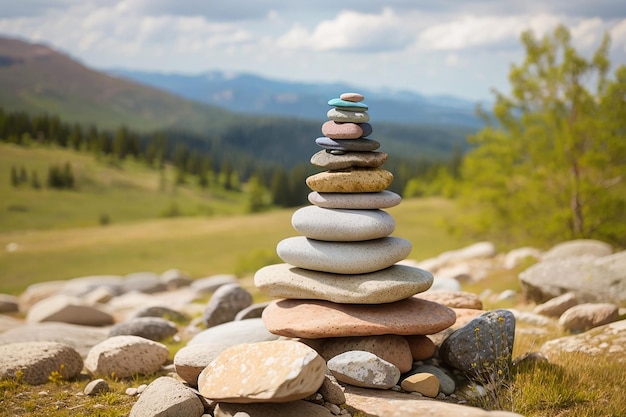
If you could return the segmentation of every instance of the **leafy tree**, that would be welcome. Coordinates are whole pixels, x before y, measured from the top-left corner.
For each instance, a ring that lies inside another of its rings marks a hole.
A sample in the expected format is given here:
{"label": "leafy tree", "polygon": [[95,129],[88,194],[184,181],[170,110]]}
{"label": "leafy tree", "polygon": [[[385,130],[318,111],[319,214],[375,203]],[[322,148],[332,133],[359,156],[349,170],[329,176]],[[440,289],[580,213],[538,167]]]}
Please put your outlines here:
{"label": "leafy tree", "polygon": [[530,31],[522,34],[521,38],[527,56],[521,65],[513,65],[510,74],[511,94],[507,96],[497,91],[492,117],[484,116],[489,124],[469,140],[476,146],[465,158],[460,171],[465,183],[465,193],[461,201],[465,208],[474,210],[464,212],[469,219],[470,230],[480,233],[489,233],[511,243],[546,243],[575,238],[595,238],[626,245],[626,66],[617,67],[613,80],[609,78],[609,39],[607,35],[590,60],[580,56],[573,47],[568,29],[559,25],[552,34],[538,40]]}
{"label": "leafy tree", "polygon": [[247,207],[247,212],[254,213],[262,211],[265,205],[264,202],[265,190],[261,184],[256,176],[252,176],[249,180],[247,184],[247,192],[248,196]]}

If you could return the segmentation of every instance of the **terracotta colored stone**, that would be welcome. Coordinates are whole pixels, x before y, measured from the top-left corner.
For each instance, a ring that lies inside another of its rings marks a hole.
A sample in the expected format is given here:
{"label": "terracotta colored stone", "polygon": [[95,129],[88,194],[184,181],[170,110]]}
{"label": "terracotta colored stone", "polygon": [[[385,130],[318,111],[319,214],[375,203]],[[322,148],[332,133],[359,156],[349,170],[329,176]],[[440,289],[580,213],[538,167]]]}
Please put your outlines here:
{"label": "terracotta colored stone", "polygon": [[331,154],[325,150],[321,150],[313,155],[310,160],[311,164],[330,170],[336,170],[345,169],[353,167],[357,167],[376,168],[381,166],[388,160],[388,153],[374,151],[368,152],[348,152],[342,155],[335,155]]}
{"label": "terracotta colored stone", "polygon": [[288,337],[317,338],[379,335],[386,334],[411,335],[436,333],[452,325],[456,318],[453,310],[435,303],[411,297],[397,302],[377,305],[339,304],[326,301],[308,300],[285,300],[273,301],[265,310],[262,318],[268,330],[275,334]]}
{"label": "terracotta colored stone", "polygon": [[439,381],[435,375],[428,373],[418,373],[410,376],[401,381],[401,388],[410,392],[417,392],[428,397],[435,398],[439,392]]}
{"label": "terracotta colored stone", "polygon": [[332,121],[328,121],[323,124],[321,129],[322,133],[327,137],[334,139],[356,139],[360,138],[363,134],[363,130],[358,124],[354,123],[340,123]]}
{"label": "terracotta colored stone", "polygon": [[358,93],[351,92],[347,92],[340,95],[340,99],[342,100],[354,102],[360,102],[364,100],[364,96]]}
{"label": "terracotta colored stone", "polygon": [[393,192],[385,190],[380,192],[370,193],[323,193],[313,192],[309,193],[308,198],[311,203],[317,206],[327,208],[363,209],[390,208],[398,205],[401,201],[401,196]]}
{"label": "terracotta colored stone", "polygon": [[433,357],[436,351],[436,347],[432,340],[426,336],[422,335],[411,335],[409,336],[404,336],[408,343],[411,353],[413,360],[417,361],[429,359]]}
{"label": "terracotta colored stone", "polygon": [[393,173],[379,168],[357,168],[343,170],[327,171],[310,176],[306,179],[306,183],[313,191],[322,192],[354,193],[373,192],[379,192],[385,190],[393,182]]}
{"label": "terracotta colored stone", "polygon": [[306,299],[316,299],[349,304],[377,304],[398,301],[425,290],[431,285],[433,278],[429,272],[416,268],[404,265],[395,265],[382,270],[366,274],[334,274],[298,268],[285,263],[270,265],[262,268],[255,273],[254,282],[257,288],[272,297],[277,298]]}
{"label": "terracotta colored stone", "polygon": [[336,356],[342,353],[355,350],[365,351],[369,352],[394,365],[403,373],[407,372],[412,368],[413,360],[408,342],[404,337],[396,335],[377,335],[379,336],[347,337],[329,338],[323,343],[320,353],[327,361]]}

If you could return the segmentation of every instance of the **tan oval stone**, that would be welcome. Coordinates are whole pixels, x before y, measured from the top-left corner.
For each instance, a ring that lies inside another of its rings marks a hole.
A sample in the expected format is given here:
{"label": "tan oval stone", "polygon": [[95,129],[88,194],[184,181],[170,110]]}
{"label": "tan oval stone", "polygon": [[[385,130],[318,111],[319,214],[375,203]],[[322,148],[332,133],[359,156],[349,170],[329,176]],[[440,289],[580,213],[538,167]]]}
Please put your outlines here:
{"label": "tan oval stone", "polygon": [[435,398],[439,392],[439,381],[435,375],[428,373],[416,373],[402,380],[401,384],[401,388],[410,392],[417,392],[428,397]]}
{"label": "tan oval stone", "polygon": [[404,265],[395,265],[379,271],[365,274],[334,274],[304,269],[283,263],[271,265],[262,268],[255,273],[254,282],[256,287],[270,296],[276,298],[305,299],[316,299],[349,304],[378,304],[399,301],[429,288],[433,280],[432,274],[421,269]]}
{"label": "tan oval stone", "polygon": [[264,310],[262,318],[268,330],[275,334],[288,337],[317,338],[380,335],[384,334],[411,335],[436,333],[452,325],[457,320],[453,310],[435,303],[411,297],[397,302],[375,305],[353,304],[341,304],[316,300],[294,300],[290,299],[274,301]]}
{"label": "tan oval stone", "polygon": [[379,192],[385,190],[393,182],[393,174],[389,171],[378,168],[364,168],[354,167],[343,170],[328,171],[309,176],[306,180],[306,184],[314,191],[321,192],[352,193]]}
{"label": "tan oval stone", "polygon": [[235,403],[278,402],[294,401],[305,398],[317,391],[322,384],[326,370],[326,362],[316,351],[300,342],[288,340],[281,340],[237,345],[227,349],[215,358],[202,372],[198,378],[198,390],[205,397],[215,401]]}
{"label": "tan oval stone", "polygon": [[356,139],[360,138],[363,134],[363,130],[358,124],[354,123],[340,123],[333,121],[326,121],[322,126],[321,130],[324,135],[329,138],[334,139]]}
{"label": "tan oval stone", "polygon": [[352,167],[357,167],[376,168],[382,166],[388,159],[388,153],[374,151],[366,152],[346,152],[345,154],[337,155],[329,153],[325,150],[321,150],[313,155],[310,161],[313,165],[330,170],[335,170],[346,169]]}

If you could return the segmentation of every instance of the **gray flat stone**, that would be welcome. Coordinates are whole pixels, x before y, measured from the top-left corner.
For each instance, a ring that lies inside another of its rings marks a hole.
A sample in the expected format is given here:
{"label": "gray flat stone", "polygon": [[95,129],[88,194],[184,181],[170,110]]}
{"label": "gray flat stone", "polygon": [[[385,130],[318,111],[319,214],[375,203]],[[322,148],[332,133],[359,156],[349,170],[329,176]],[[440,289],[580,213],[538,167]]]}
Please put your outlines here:
{"label": "gray flat stone", "polygon": [[347,152],[342,155],[334,155],[324,150],[321,150],[313,155],[310,161],[313,165],[324,168],[329,170],[349,168],[350,167],[371,167],[373,168],[382,166],[388,159],[388,154],[383,152],[377,152],[373,151],[367,152]]}
{"label": "gray flat stone", "polygon": [[409,241],[401,238],[391,237],[359,242],[327,242],[309,239],[302,236],[283,239],[277,246],[278,256],[285,262],[301,268],[341,274],[360,274],[374,272],[391,266],[407,257],[413,247]]}
{"label": "gray flat stone", "polygon": [[327,241],[358,241],[375,239],[389,236],[395,230],[395,222],[392,216],[382,210],[333,209],[321,208],[314,205],[298,209],[292,216],[292,225],[296,231],[308,238]]}
{"label": "gray flat stone", "polygon": [[325,193],[311,192],[308,196],[309,201],[313,204],[319,207],[334,209],[380,209],[394,207],[401,203],[401,196],[388,190],[379,192],[367,193]]}

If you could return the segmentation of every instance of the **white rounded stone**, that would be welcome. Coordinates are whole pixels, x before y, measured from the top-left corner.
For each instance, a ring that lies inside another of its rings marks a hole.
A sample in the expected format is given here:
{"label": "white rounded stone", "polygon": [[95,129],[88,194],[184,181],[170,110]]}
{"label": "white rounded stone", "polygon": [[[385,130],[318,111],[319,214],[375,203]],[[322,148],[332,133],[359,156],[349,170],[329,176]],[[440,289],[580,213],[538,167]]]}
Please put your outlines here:
{"label": "white rounded stone", "polygon": [[396,206],[401,203],[401,196],[388,190],[379,192],[365,193],[327,193],[311,192],[308,196],[309,201],[313,204],[319,207],[335,209],[377,209],[388,208]]}
{"label": "white rounded stone", "polygon": [[292,225],[296,231],[309,238],[327,241],[358,241],[375,239],[389,236],[395,230],[395,222],[391,215],[381,210],[332,209],[321,208],[316,206],[309,206],[298,209],[292,216]]}
{"label": "white rounded stone", "polygon": [[406,258],[411,251],[412,245],[408,240],[395,237],[386,237],[372,240],[356,242],[329,242],[310,239],[302,236],[283,239],[277,246],[278,256],[286,263],[306,269],[342,274],[359,274],[372,272],[387,268]]}
{"label": "white rounded stone", "polygon": [[388,268],[371,273],[343,275],[304,269],[287,264],[277,264],[264,267],[256,272],[254,278],[255,286],[272,297],[279,298],[304,299],[315,299],[347,304],[374,304],[387,303],[401,300],[427,290],[433,282],[433,277],[430,272],[417,268],[404,265],[394,265]]}

